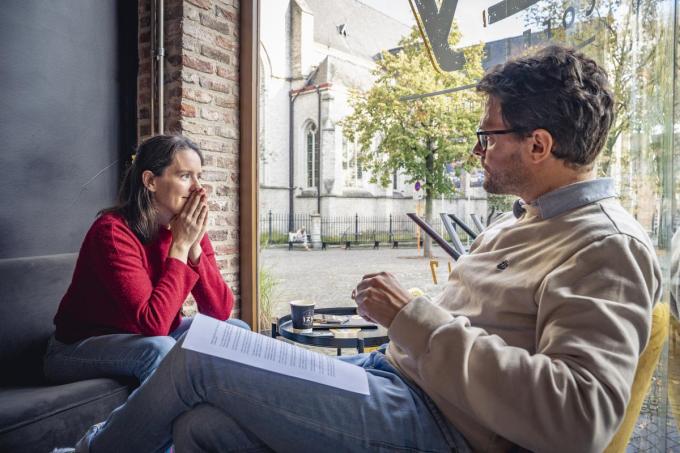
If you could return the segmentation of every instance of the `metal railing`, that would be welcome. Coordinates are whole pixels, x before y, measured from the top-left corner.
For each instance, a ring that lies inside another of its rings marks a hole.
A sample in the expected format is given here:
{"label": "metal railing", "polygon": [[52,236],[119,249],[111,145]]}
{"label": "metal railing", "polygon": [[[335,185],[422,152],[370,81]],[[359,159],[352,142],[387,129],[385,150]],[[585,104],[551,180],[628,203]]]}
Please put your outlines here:
{"label": "metal railing", "polygon": [[[415,244],[417,239],[417,225],[405,215],[369,216],[361,216],[357,214],[348,216],[321,216],[321,241],[326,244],[345,244],[349,243],[353,245],[366,244],[373,245],[377,242],[384,244],[405,243]],[[260,240],[262,245],[286,244],[288,240],[288,233],[289,217],[287,213],[274,213],[270,211],[260,218]],[[312,231],[312,217],[308,214],[295,214],[293,224],[297,230],[303,227],[309,235]],[[439,216],[433,216],[432,223],[433,228],[444,237],[448,238],[448,234]],[[464,231],[457,229],[458,233],[465,243],[470,241]],[[421,240],[425,234],[421,232]]]}

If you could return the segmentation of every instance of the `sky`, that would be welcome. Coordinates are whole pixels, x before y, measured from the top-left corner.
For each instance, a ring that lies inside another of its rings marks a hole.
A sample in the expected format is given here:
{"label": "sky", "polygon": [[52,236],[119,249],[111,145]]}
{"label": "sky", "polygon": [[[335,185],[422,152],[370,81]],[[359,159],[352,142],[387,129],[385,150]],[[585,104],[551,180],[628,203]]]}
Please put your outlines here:
{"label": "sky", "polygon": [[[513,36],[521,35],[524,28],[520,15],[516,15],[484,28],[482,21],[482,11],[500,0],[459,0],[454,18],[457,22],[462,33],[460,46],[465,46],[482,42],[486,42]],[[408,25],[415,25],[415,20],[408,0],[358,0],[363,3],[376,9]]]}

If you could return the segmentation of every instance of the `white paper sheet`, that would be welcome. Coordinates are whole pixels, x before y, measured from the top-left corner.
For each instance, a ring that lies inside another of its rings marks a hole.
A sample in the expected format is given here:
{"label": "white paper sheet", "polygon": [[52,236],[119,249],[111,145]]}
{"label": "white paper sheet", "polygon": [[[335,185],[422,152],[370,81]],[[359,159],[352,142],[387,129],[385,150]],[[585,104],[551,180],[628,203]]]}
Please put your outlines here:
{"label": "white paper sheet", "polygon": [[316,382],[337,388],[366,395],[370,394],[366,372],[363,368],[305,349],[259,334],[243,329],[204,315],[197,314],[194,319],[181,347],[234,361],[280,374]]}

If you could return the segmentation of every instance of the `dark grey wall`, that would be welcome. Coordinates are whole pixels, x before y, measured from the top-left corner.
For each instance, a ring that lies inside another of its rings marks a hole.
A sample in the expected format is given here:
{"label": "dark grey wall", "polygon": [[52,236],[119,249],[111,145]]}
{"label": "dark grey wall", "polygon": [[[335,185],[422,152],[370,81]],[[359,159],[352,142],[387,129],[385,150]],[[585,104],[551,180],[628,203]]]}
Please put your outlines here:
{"label": "dark grey wall", "polygon": [[100,209],[112,204],[116,195],[122,157],[129,153],[134,137],[134,79],[136,72],[136,1],[124,0],[119,3],[113,0],[4,0],[0,15],[0,195],[0,259],[77,252],[85,233]]}

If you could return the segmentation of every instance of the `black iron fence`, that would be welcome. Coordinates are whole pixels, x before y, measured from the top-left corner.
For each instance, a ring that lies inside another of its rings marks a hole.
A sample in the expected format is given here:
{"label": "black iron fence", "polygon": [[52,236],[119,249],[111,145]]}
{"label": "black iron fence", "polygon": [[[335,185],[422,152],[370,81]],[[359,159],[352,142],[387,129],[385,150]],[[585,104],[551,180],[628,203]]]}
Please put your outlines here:
{"label": "black iron fence", "polygon": [[[360,216],[357,214],[349,216],[321,216],[321,241],[325,244],[345,244],[349,243],[353,245],[366,244],[375,245],[376,242],[386,244],[415,244],[417,240],[417,225],[405,215],[369,216]],[[260,241],[262,245],[284,244],[288,243],[289,224],[289,217],[287,213],[274,213],[270,211],[260,218]],[[308,214],[294,214],[293,224],[296,231],[303,227],[309,235],[312,231],[312,217]],[[433,228],[448,240],[448,236],[442,223],[438,216],[434,216],[432,223]],[[456,230],[463,241],[467,243],[467,235],[461,230]],[[421,239],[425,234],[421,232]]]}

